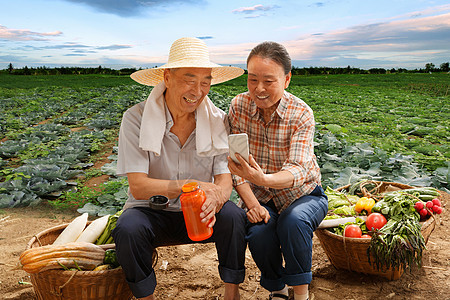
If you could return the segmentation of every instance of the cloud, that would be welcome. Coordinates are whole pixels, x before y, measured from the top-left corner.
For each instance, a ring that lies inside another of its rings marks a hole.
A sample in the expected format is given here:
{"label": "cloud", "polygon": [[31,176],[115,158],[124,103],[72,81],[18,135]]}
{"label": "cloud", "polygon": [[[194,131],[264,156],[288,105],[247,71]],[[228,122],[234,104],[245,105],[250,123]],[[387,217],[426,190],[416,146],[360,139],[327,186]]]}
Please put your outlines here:
{"label": "cloud", "polygon": [[280,7],[276,5],[270,6],[272,5],[269,5],[265,6],[261,4],[258,4],[251,7],[242,7],[232,10],[232,13],[247,14],[254,14],[255,12],[259,12],[264,11],[262,12],[269,11],[273,10]]}
{"label": "cloud", "polygon": [[73,3],[83,4],[91,7],[98,11],[111,14],[117,15],[123,17],[137,16],[140,15],[149,8],[161,8],[166,7],[171,5],[187,3],[191,5],[198,5],[203,3],[203,1],[185,0],[122,0],[118,1],[104,0],[64,0]]}
{"label": "cloud", "polygon": [[98,53],[97,51],[89,50],[75,50],[71,52],[75,53],[84,54],[89,54]]}
{"label": "cloud", "polygon": [[437,47],[449,46],[448,39],[450,35],[450,13],[438,16],[434,16],[388,22],[363,25],[353,27],[343,30],[329,33],[327,38],[324,42],[329,46],[345,46],[350,45],[359,46],[384,47],[389,44],[390,49],[402,49],[413,45],[423,47]]}
{"label": "cloud", "polygon": [[67,42],[63,44],[48,45],[46,46],[38,46],[26,45],[21,47],[15,50],[26,50],[30,51],[45,50],[75,50],[72,52],[81,53],[97,53],[93,50],[113,50],[128,49],[134,47],[131,45],[120,45],[116,44],[104,46],[98,46],[98,47],[81,44],[73,42]]}
{"label": "cloud", "polygon": [[93,48],[90,46],[71,42],[69,42],[62,44],[58,44],[42,46],[38,46],[30,45],[31,44],[21,46],[14,49],[13,50],[33,51],[48,50],[73,50],[86,49]]}
{"label": "cloud", "polygon": [[65,54],[62,56],[70,57],[74,57],[79,56],[77,57],[82,56],[86,56],[86,54],[82,54],[72,53],[70,54]]}
{"label": "cloud", "polygon": [[[86,48],[90,48],[90,46],[76,43],[70,42],[66,42],[66,43],[58,45],[53,45],[40,47],[38,48],[44,49],[73,49]],[[37,48],[39,47],[35,47]]]}
{"label": "cloud", "polygon": [[0,63],[18,62],[27,62],[29,58],[27,56],[21,55],[0,55]]}
{"label": "cloud", "polygon": [[[65,42],[67,43],[48,45],[50,44],[40,45],[20,45],[10,50],[17,54],[13,55],[0,57],[0,63],[4,63],[8,62],[17,63],[23,65],[27,64],[30,65],[30,61],[33,60],[33,64],[37,65],[42,64],[47,65],[62,59],[62,61],[67,62],[68,60],[75,64],[79,64],[82,63],[81,59],[96,57],[98,60],[98,56],[107,51],[112,50],[112,51],[116,50],[132,48],[134,46],[128,45],[121,45],[115,44],[103,46],[94,46],[72,42]],[[38,55],[39,59],[35,60]],[[107,55],[111,55],[109,51]],[[34,59],[30,57],[34,55]]]}
{"label": "cloud", "polygon": [[396,20],[413,18],[417,18],[429,16],[434,15],[439,15],[445,13],[447,13],[450,9],[450,4],[445,4],[447,5],[442,5],[430,7],[425,9],[421,11],[416,11],[410,12],[406,14],[393,17],[392,20]]}
{"label": "cloud", "polygon": [[15,41],[45,41],[50,39],[44,37],[53,37],[62,35],[62,31],[46,32],[36,32],[25,29],[10,29],[5,26],[0,25],[0,39]]}
{"label": "cloud", "polygon": [[248,15],[243,18],[247,19],[251,19],[258,18],[266,16],[266,14],[251,14],[253,15]]}
{"label": "cloud", "polygon": [[96,47],[96,49],[101,50],[116,50],[132,48],[132,46],[130,45],[123,45],[113,44],[115,45],[104,46]]}
{"label": "cloud", "polygon": [[[436,8],[399,16],[370,23],[327,31],[323,31],[300,35],[293,39],[280,41],[287,49],[295,66],[319,66],[342,67],[349,65],[364,68],[382,67],[389,68],[403,67],[408,68],[419,68],[430,62],[438,65],[449,60],[450,54],[450,5],[447,10]],[[244,63],[251,49],[258,43],[256,42],[238,44],[220,45],[210,47],[211,60],[221,64],[240,64]]]}
{"label": "cloud", "polygon": [[442,59],[447,60],[450,55],[450,44],[448,38],[450,34],[450,12],[439,15],[429,16],[417,16],[404,19],[367,24],[321,33],[320,35],[312,34],[301,36],[297,39],[283,43],[287,48],[293,60],[309,60],[322,61],[324,65],[328,65],[332,62],[353,60],[353,62],[378,62],[378,65],[390,62],[402,65],[404,62],[411,61],[437,60]]}

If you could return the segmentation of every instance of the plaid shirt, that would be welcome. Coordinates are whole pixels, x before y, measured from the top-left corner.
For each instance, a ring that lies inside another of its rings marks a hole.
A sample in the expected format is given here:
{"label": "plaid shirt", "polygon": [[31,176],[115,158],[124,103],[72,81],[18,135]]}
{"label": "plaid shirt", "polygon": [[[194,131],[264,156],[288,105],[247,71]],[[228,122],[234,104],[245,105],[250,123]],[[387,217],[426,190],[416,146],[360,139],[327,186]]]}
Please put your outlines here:
{"label": "plaid shirt", "polygon": [[[228,116],[232,133],[247,133],[249,137],[249,150],[265,174],[270,174],[282,171],[290,171],[294,177],[293,187],[282,189],[274,189],[256,185],[249,182],[252,190],[258,200],[263,203],[272,200],[280,213],[297,199],[312,192],[316,186],[321,184],[321,173],[314,154],[313,141],[315,126],[314,118],[312,110],[304,101],[285,91],[270,121],[266,124],[261,113],[250,97],[248,92],[237,95],[232,101]],[[236,186],[245,182],[242,178],[233,175],[233,184]]]}

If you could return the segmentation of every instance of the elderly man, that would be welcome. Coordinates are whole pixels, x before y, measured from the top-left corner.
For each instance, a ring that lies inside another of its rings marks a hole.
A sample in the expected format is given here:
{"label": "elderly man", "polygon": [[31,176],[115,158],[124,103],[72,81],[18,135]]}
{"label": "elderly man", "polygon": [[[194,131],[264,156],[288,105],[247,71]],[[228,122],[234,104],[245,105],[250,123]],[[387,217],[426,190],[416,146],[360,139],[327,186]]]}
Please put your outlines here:
{"label": "elderly man", "polygon": [[[119,153],[117,174],[128,177],[129,185],[129,196],[113,234],[118,258],[134,296],[140,299],[154,299],[153,295],[156,285],[156,278],[152,263],[152,254],[155,247],[167,245],[193,243],[188,237],[178,197],[184,184],[195,180],[205,192],[207,197],[201,213],[202,222],[213,228],[213,235],[203,242],[215,242],[219,261],[219,274],[225,285],[225,299],[239,299],[239,283],[243,282],[245,273],[244,265],[246,244],[245,239],[245,212],[228,200],[232,190],[232,180],[227,165],[228,144],[227,139],[226,114],[215,106],[207,96],[211,85],[223,82],[240,76],[244,70],[234,67],[224,67],[210,62],[208,50],[204,42],[195,38],[181,38],[172,44],[167,64],[157,68],[136,71],[130,76],[137,82],[154,87],[147,100],[134,106],[124,113],[119,135]],[[155,195],[162,195],[169,198],[169,207],[163,210],[155,210],[149,207],[149,198]]]}

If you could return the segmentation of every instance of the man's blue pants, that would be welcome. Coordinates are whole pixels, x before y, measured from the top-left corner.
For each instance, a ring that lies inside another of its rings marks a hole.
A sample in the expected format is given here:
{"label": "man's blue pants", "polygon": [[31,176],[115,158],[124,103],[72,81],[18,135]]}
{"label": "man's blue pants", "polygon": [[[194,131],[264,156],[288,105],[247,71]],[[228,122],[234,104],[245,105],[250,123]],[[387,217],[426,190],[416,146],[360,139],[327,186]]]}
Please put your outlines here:
{"label": "man's blue pants", "polygon": [[[116,227],[113,231],[113,236],[116,246],[118,260],[123,269],[128,283],[135,297],[140,298],[153,294],[156,286],[156,277],[152,265],[152,254],[154,249],[159,246],[195,243],[188,237],[182,212],[159,211],[139,207],[126,209],[119,218]],[[245,272],[245,253],[246,249],[245,232],[245,212],[229,200],[216,215],[216,222],[213,228],[213,235],[208,239],[199,243],[215,242],[219,263],[219,274],[223,282],[237,284],[244,282]]]}

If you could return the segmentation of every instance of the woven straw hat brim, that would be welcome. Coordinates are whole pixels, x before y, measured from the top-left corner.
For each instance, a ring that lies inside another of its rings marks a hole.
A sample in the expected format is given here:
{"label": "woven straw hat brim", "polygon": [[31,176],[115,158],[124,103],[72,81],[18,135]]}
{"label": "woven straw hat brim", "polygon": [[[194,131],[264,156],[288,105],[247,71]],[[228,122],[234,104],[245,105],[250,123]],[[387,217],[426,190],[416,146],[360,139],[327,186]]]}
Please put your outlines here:
{"label": "woven straw hat brim", "polygon": [[[135,72],[131,74],[131,78],[137,82],[141,84],[151,86],[155,86],[162,81],[163,81],[164,69],[176,68],[195,67],[199,67],[194,65],[186,66],[172,66],[164,65],[157,68],[141,70]],[[211,74],[212,78],[211,85],[218,84],[236,78],[240,76],[244,73],[243,69],[237,67],[225,66],[220,66],[216,64],[210,63],[216,66],[204,67],[203,66],[200,68],[212,68]]]}
{"label": "woven straw hat brim", "polygon": [[169,56],[168,63],[156,68],[141,70],[131,74],[131,78],[139,83],[151,86],[155,86],[163,80],[164,69],[179,68],[212,68],[212,85],[224,82],[238,77],[244,73],[243,69],[237,67],[223,66],[210,62],[208,49],[205,43],[199,39],[195,38],[185,37],[177,40],[171,45]]}

